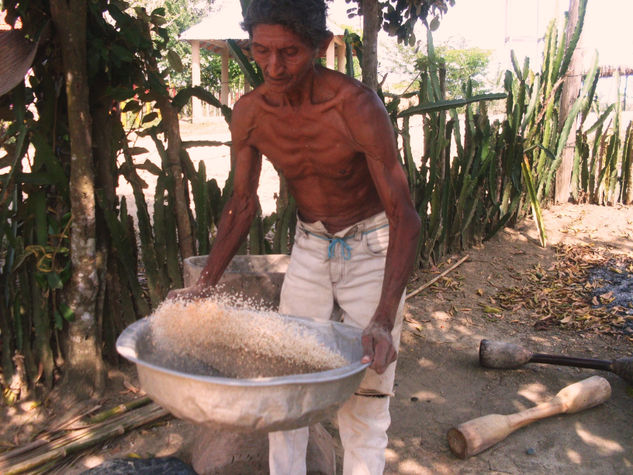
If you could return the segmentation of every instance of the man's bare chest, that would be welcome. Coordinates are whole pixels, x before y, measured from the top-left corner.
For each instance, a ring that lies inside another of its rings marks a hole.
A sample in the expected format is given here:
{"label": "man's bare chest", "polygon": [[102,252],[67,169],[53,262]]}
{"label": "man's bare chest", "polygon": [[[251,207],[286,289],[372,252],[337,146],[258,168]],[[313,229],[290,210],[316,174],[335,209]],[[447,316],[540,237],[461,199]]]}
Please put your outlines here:
{"label": "man's bare chest", "polygon": [[262,114],[251,136],[252,145],[269,159],[275,167],[289,179],[313,174],[340,177],[350,173],[352,164],[358,160],[359,148],[341,117],[335,110],[317,114],[285,113],[281,111],[277,114]]}

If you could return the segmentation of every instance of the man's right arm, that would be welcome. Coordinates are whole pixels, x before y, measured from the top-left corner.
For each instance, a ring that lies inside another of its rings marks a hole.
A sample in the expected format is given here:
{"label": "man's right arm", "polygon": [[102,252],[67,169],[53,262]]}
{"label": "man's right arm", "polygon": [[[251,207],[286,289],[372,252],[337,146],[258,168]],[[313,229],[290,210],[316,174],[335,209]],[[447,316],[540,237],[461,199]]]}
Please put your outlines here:
{"label": "man's right arm", "polygon": [[233,113],[231,126],[233,163],[233,192],[231,197],[224,207],[212,248],[205,265],[194,288],[185,289],[170,293],[169,298],[179,297],[192,298],[202,296],[209,292],[209,288],[216,285],[231,260],[248,234],[251,223],[257,212],[259,205],[257,191],[262,161],[261,154],[251,145],[249,140],[253,115],[248,104],[244,104],[245,99],[236,104]]}

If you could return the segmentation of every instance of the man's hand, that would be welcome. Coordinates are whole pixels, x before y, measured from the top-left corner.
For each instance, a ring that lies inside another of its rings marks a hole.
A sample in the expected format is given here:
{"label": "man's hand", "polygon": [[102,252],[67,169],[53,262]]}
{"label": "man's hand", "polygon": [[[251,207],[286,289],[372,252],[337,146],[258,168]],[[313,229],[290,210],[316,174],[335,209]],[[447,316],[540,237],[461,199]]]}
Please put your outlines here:
{"label": "man's hand", "polygon": [[364,353],[360,363],[366,363],[371,362],[370,368],[380,374],[384,373],[389,364],[396,360],[397,353],[393,345],[391,333],[385,327],[375,323],[371,323],[363,332],[361,340]]}
{"label": "man's hand", "polygon": [[180,299],[185,300],[194,300],[206,298],[210,297],[213,293],[213,288],[209,286],[205,286],[197,284],[193,286],[180,289],[174,289],[169,292],[167,296],[167,300],[176,300]]}

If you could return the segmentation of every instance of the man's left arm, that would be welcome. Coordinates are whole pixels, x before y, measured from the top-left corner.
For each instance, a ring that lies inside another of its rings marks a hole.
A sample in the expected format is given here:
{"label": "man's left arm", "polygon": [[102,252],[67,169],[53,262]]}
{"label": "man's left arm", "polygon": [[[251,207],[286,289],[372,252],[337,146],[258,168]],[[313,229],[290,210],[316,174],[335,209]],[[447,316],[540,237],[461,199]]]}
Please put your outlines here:
{"label": "man's left arm", "polygon": [[392,342],[391,335],[400,301],[415,261],[420,229],[420,219],[411,199],[406,176],[398,158],[397,145],[393,127],[384,106],[376,94],[368,90],[361,90],[350,102],[345,113],[347,123],[354,139],[366,157],[370,173],[389,222],[389,242],[387,251],[384,278],[380,300],[373,317],[363,333],[364,362],[372,362],[370,367],[379,373],[384,372],[389,364],[396,360],[397,354]]}

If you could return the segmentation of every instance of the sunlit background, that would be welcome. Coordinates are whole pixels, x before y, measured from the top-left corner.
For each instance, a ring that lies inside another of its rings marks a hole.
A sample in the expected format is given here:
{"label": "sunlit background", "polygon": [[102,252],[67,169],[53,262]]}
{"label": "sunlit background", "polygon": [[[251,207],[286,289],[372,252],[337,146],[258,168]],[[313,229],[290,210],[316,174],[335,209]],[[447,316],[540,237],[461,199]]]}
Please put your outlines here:
{"label": "sunlit background", "polygon": [[[462,48],[467,47],[477,47],[491,51],[489,70],[489,79],[493,84],[501,71],[511,67],[509,51],[514,50],[522,65],[523,57],[529,57],[533,69],[538,68],[543,48],[543,37],[551,21],[555,19],[562,30],[570,0],[456,0],[454,6],[449,8],[433,35],[435,44]],[[602,0],[588,2],[584,25],[579,47],[583,55],[583,65],[587,70],[593,62],[594,54],[598,53],[600,66],[633,67],[633,35],[628,34],[633,16],[633,0]],[[360,32],[362,28],[360,18],[347,18],[346,12],[350,5],[343,0],[334,0],[330,5],[330,16],[337,24],[351,27]],[[393,66],[385,52],[390,51],[396,41],[381,31],[379,51],[380,70],[382,74],[393,73]],[[615,80],[602,78],[599,93],[604,100],[615,101]],[[621,94],[627,93],[627,104],[633,104],[633,93],[627,89],[627,77],[622,77],[620,87]],[[420,24],[416,31],[419,49],[426,49],[425,32]]]}

